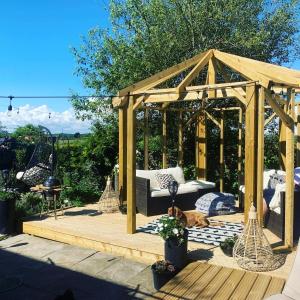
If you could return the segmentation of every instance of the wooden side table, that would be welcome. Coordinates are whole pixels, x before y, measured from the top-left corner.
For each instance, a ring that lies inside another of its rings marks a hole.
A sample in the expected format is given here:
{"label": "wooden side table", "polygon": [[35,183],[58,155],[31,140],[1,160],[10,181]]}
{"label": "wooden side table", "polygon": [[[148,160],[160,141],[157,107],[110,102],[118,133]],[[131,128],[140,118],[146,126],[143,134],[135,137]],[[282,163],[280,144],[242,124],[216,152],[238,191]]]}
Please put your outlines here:
{"label": "wooden side table", "polygon": [[[52,201],[53,201],[54,212],[55,220],[57,220],[57,201],[59,200],[60,207],[62,215],[64,215],[64,206],[61,201],[59,195],[60,197],[60,193],[62,190],[62,188],[56,188],[49,190],[49,188],[42,185],[37,185],[37,186],[30,188],[31,193],[32,192],[39,193],[42,195],[42,205],[40,214],[40,218],[42,217],[44,210],[44,205],[47,204],[47,214],[49,213],[50,205]],[[51,191],[53,194],[53,200],[52,199],[50,200],[46,195],[48,191]]]}

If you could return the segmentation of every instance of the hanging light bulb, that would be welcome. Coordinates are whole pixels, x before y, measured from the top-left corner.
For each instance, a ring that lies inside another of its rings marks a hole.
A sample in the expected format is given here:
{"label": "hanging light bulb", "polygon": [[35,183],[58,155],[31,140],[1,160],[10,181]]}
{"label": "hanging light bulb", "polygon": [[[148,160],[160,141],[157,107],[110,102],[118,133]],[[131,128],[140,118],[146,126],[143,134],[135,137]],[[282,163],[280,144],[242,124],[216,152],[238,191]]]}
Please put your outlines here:
{"label": "hanging light bulb", "polygon": [[12,113],[12,104],[11,104],[13,96],[9,96],[10,101],[9,104],[7,112],[7,116],[10,117],[11,117]]}
{"label": "hanging light bulb", "polygon": [[49,112],[49,115],[48,117],[50,120],[51,116],[51,112]]}
{"label": "hanging light bulb", "polygon": [[19,107],[17,110],[17,114],[19,114],[20,110],[19,112]]}

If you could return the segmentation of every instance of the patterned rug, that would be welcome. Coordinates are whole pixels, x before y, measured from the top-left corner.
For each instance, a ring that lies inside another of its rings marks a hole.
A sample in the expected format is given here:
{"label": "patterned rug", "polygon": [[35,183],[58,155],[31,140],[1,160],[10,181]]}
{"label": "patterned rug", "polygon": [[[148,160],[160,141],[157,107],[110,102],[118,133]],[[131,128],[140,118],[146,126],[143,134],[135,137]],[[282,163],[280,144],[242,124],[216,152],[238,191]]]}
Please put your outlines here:
{"label": "patterned rug", "polygon": [[[219,246],[220,242],[224,241],[227,238],[241,233],[244,227],[243,224],[239,223],[212,221],[210,221],[210,227],[200,228],[194,227],[188,228],[189,233],[188,240],[190,241],[212,245]],[[152,234],[159,234],[155,230],[157,226],[159,219],[157,219],[145,225],[138,228],[136,232],[140,232]],[[214,223],[219,225],[213,226]]]}

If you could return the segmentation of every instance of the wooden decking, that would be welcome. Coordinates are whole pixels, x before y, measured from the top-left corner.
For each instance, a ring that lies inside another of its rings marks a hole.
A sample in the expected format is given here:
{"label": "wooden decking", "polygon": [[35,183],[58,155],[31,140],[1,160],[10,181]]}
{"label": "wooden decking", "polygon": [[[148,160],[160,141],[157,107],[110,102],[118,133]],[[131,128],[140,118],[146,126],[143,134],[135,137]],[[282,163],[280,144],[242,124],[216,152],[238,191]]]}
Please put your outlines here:
{"label": "wooden decking", "polygon": [[242,300],[246,299],[253,300],[257,300],[264,299],[271,295],[281,293],[285,283],[284,279],[273,277],[266,275],[243,271],[204,263],[195,262],[190,264],[178,274],[149,299],[166,299],[171,300],[179,299],[183,300],[202,299],[224,300],[231,299]]}
{"label": "wooden decking", "polygon": [[[97,212],[98,205],[93,204],[82,207],[75,207],[67,210],[64,216],[59,215],[56,221],[52,215],[43,219],[35,218],[23,222],[23,232],[29,234],[49,239],[95,250],[110,253],[150,264],[159,259],[163,259],[164,249],[164,241],[158,236],[140,232],[135,234],[126,234],[126,216],[119,213],[98,215]],[[209,263],[220,266],[238,269],[240,268],[233,259],[224,255],[219,247],[192,242],[188,242],[189,254],[190,259]],[[284,266],[267,274],[286,279],[291,269],[294,260],[295,252],[288,255]],[[234,222],[240,222],[243,218],[243,214],[227,215],[213,218],[218,220]],[[137,214],[137,226],[145,225],[159,216],[147,217]],[[272,244],[278,241],[269,231],[266,231],[268,239]]]}

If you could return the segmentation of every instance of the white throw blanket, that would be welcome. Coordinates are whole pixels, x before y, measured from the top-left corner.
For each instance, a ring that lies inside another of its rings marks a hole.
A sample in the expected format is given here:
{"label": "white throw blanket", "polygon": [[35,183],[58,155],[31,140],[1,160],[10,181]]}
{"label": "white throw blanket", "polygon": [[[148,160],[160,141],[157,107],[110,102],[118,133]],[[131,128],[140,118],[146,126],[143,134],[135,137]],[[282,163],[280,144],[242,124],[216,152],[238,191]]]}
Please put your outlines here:
{"label": "white throw blanket", "polygon": [[286,184],[284,183],[282,184],[277,184],[275,190],[275,192],[269,204],[269,206],[270,210],[271,210],[277,213],[277,214],[281,214],[280,201],[280,193],[281,191],[285,191],[286,187]]}

